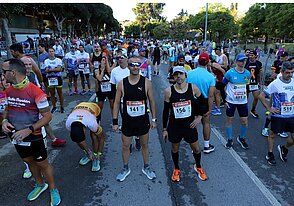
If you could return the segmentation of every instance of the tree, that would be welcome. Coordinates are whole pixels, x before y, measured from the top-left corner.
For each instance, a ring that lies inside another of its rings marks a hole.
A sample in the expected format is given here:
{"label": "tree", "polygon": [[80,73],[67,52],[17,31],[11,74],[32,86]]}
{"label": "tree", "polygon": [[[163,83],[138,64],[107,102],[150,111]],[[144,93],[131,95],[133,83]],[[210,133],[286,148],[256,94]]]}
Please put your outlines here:
{"label": "tree", "polygon": [[161,22],[163,23],[158,23],[160,24],[153,29],[154,38],[158,39],[162,39],[170,37],[171,32],[170,25],[168,22]]}
{"label": "tree", "polygon": [[138,23],[134,23],[130,25],[125,28],[125,36],[130,37],[138,38],[140,37],[140,33],[141,29],[140,30],[140,25],[136,24]]}

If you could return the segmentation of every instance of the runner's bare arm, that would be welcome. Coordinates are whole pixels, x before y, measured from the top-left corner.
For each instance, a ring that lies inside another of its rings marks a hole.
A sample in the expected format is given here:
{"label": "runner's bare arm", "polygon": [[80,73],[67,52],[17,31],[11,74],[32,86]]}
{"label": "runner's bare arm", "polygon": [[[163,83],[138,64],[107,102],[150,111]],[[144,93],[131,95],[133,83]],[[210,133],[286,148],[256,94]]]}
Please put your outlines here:
{"label": "runner's bare arm", "polygon": [[34,60],[33,59],[32,57],[31,59],[32,65],[32,69],[37,76],[38,79],[40,83],[43,83],[43,80],[41,72],[38,66]]}
{"label": "runner's bare arm", "polygon": [[147,97],[148,97],[151,108],[151,112],[153,120],[155,117],[156,119],[156,111],[155,100],[154,98],[152,85],[150,80],[149,79],[145,79],[145,85],[147,89]]}

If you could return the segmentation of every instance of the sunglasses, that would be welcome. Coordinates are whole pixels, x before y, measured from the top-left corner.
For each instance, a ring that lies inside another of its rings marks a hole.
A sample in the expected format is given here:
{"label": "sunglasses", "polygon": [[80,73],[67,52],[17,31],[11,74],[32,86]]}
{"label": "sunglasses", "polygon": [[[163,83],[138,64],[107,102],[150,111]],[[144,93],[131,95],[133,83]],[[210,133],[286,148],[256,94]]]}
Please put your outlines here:
{"label": "sunglasses", "polygon": [[127,57],[123,56],[118,56],[120,57],[116,57],[116,60],[125,59]]}
{"label": "sunglasses", "polygon": [[133,67],[138,67],[142,64],[139,62],[133,62],[128,64],[130,65],[128,66]]}
{"label": "sunglasses", "polygon": [[12,71],[14,70],[3,70],[2,68],[1,73],[5,75],[7,73],[5,72]]}

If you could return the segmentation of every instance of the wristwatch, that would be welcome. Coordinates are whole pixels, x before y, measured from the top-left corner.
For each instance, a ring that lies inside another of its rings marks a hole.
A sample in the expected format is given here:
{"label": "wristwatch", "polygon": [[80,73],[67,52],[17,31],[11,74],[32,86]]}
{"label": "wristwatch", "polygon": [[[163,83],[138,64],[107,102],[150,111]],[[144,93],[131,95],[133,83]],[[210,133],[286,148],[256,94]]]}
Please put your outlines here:
{"label": "wristwatch", "polygon": [[157,118],[153,118],[152,121],[152,122],[156,123],[157,122]]}
{"label": "wristwatch", "polygon": [[28,127],[32,132],[33,134],[34,130],[34,129],[32,125]]}

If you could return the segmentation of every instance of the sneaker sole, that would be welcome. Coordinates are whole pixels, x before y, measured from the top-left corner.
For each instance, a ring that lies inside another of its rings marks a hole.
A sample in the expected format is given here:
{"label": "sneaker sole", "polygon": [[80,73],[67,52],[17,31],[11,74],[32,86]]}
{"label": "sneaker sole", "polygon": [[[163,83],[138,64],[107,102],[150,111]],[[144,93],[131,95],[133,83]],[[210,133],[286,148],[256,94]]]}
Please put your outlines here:
{"label": "sneaker sole", "polygon": [[101,167],[100,168],[100,163],[99,161],[99,165],[96,169],[94,168],[93,170],[93,165],[91,170],[92,172],[96,172],[100,171]]}
{"label": "sneaker sole", "polygon": [[90,160],[85,163],[83,163],[79,162],[79,164],[83,166],[89,163],[91,160],[89,159]]}
{"label": "sneaker sole", "polygon": [[145,174],[147,178],[151,180],[156,179],[156,177],[152,178],[151,179],[143,169],[142,167],[142,170],[141,170],[143,174]]}
{"label": "sneaker sole", "polygon": [[130,174],[131,170],[129,170],[125,176],[125,177],[121,179],[117,179],[117,181],[122,182],[126,179],[126,177]]}
{"label": "sneaker sole", "polygon": [[249,147],[244,147],[240,140],[239,139],[238,137],[237,140],[237,141],[243,149],[247,150],[248,148]]}
{"label": "sneaker sole", "polygon": [[250,113],[254,118],[258,118],[258,116],[257,116],[253,113],[250,111]]}
{"label": "sneaker sole", "polygon": [[283,162],[287,162],[283,159],[282,154],[282,150],[280,145],[277,146],[279,153],[280,158]]}
{"label": "sneaker sole", "polygon": [[45,185],[42,190],[37,194],[39,195],[37,195],[33,198],[32,199],[28,199],[28,201],[32,201],[36,199],[48,188],[48,184],[46,182]]}
{"label": "sneaker sole", "polygon": [[208,154],[214,151],[216,149],[214,148],[213,149],[205,150],[201,150],[205,153]]}
{"label": "sneaker sole", "polygon": [[60,201],[58,203],[54,204],[50,203],[50,206],[58,206],[61,202],[61,198]]}

